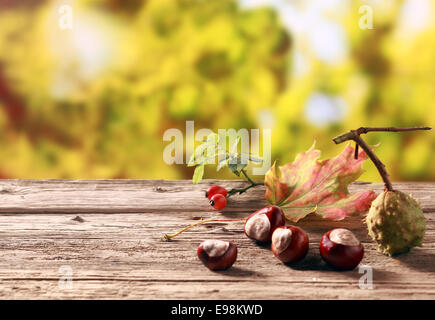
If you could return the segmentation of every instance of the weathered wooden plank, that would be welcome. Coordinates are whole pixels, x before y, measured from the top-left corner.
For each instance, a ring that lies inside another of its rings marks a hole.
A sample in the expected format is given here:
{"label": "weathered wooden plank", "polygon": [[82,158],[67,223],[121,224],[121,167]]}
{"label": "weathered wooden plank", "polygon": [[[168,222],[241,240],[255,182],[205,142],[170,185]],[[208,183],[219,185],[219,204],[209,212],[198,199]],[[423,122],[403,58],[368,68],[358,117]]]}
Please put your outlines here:
{"label": "weathered wooden plank", "polygon": [[[233,200],[222,214],[211,210],[201,190],[214,181],[205,181],[199,185],[193,185],[188,181],[173,182],[169,181],[14,181],[0,181],[0,198],[2,214],[0,214],[0,298],[19,299],[35,298],[164,299],[390,299],[435,299],[435,183],[395,183],[396,188],[413,193],[421,202],[428,222],[424,246],[396,258],[389,258],[376,252],[376,245],[369,238],[360,217],[354,217],[338,222],[327,221],[312,215],[298,224],[310,234],[310,251],[304,260],[290,267],[282,264],[274,257],[267,246],[259,246],[244,236],[241,222],[216,223],[191,229],[172,242],[161,241],[161,234],[174,231],[202,217],[240,218],[264,205],[264,188],[255,189]],[[319,257],[318,251],[320,236],[332,227],[345,227],[353,230],[363,242],[366,253],[362,263],[373,268],[374,290],[361,290],[358,285],[361,274],[357,271],[338,272],[329,268]],[[196,256],[197,244],[208,238],[232,240],[239,248],[238,260],[232,268],[223,272],[213,272],[203,267]],[[62,289],[59,285],[60,266],[71,266],[73,289]],[[352,186],[353,191],[373,188],[380,191],[381,186],[360,183]],[[241,182],[220,182],[228,187],[239,186]],[[78,215],[83,219],[74,219]]]}
{"label": "weathered wooden plank", "polygon": [[[17,213],[40,212],[71,213],[77,212],[118,213],[152,212],[169,211],[173,212],[182,211],[209,211],[208,203],[204,201],[204,192],[209,184],[218,183],[214,180],[205,180],[198,184],[192,184],[190,180],[173,181],[157,180],[0,180],[0,212],[8,213],[13,212]],[[394,185],[397,189],[412,193],[420,200],[426,211],[435,208],[435,183],[395,183]],[[241,211],[245,212],[266,204],[263,186],[253,189],[237,198],[237,200],[231,200],[230,211]],[[351,186],[351,193],[360,190],[372,189],[378,192],[382,191],[382,185],[359,182]],[[229,188],[243,186],[246,182],[234,181],[218,181],[222,185]]]}

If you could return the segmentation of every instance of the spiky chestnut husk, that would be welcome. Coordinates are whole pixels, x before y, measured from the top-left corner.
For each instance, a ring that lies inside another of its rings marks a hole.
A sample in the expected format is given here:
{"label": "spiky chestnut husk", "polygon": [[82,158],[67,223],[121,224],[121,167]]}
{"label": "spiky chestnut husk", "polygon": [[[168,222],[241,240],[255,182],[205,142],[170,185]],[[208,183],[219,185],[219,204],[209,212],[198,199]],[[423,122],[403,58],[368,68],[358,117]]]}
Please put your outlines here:
{"label": "spiky chestnut husk", "polygon": [[378,251],[390,256],[395,255],[409,251],[413,247],[422,245],[426,227],[426,221],[422,211],[417,201],[410,196],[400,191],[385,191],[378,196],[372,203],[370,210],[365,220],[368,227],[368,233],[372,239],[378,243]]}

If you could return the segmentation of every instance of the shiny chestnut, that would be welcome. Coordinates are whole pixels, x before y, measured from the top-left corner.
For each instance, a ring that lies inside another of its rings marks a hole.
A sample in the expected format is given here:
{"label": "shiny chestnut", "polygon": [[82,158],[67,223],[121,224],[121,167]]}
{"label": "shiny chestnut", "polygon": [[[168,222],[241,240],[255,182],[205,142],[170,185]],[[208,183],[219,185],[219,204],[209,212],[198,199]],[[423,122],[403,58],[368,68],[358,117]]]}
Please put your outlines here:
{"label": "shiny chestnut", "polygon": [[276,228],[285,225],[285,217],[283,212],[281,208],[275,205],[269,205],[251,214],[247,219],[244,226],[244,231],[247,236],[252,239],[262,242],[270,242],[272,235]]}
{"label": "shiny chestnut", "polygon": [[344,270],[352,270],[360,263],[364,255],[364,249],[361,243],[350,230],[342,228],[336,228],[325,233],[322,237],[320,243],[320,253],[323,259],[330,265],[337,269]]}
{"label": "shiny chestnut", "polygon": [[236,260],[237,256],[237,247],[233,243],[221,240],[213,239],[209,239],[211,240],[206,240],[201,243],[198,248],[197,251],[198,258],[203,262],[203,264],[211,270],[223,270],[227,269],[233,265]]}
{"label": "shiny chestnut", "polygon": [[298,227],[294,226],[283,226],[276,228],[272,235],[272,239],[271,248],[274,255],[280,260],[285,263],[290,263],[295,262],[304,258],[308,251],[309,247],[309,241],[308,234],[302,229]]}

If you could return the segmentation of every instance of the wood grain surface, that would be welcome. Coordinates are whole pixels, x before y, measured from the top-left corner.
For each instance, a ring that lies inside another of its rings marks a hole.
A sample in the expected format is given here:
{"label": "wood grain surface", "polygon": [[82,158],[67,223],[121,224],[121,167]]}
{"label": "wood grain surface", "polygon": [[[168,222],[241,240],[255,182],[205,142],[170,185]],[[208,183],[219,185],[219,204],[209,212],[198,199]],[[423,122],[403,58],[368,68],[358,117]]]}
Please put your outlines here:
{"label": "wood grain surface", "polygon": [[[224,219],[241,218],[266,205],[263,187],[251,189],[245,194],[231,198],[224,212],[213,211],[204,197],[204,191],[208,185],[218,183],[228,188],[244,186],[244,182],[204,180],[196,186],[189,181],[136,180],[0,180],[0,299],[435,299],[435,183],[394,183],[396,189],[412,194],[420,201],[427,220],[427,228],[424,245],[394,259],[376,252],[376,244],[367,237],[367,230],[360,217],[352,217],[339,222],[333,222],[311,215],[297,224],[310,234],[310,250],[305,260],[291,266],[284,265],[275,258],[268,247],[254,243],[243,234],[243,222],[233,222],[206,224],[189,230],[170,242],[162,241],[162,234],[174,232],[202,218],[216,217]],[[361,265],[370,267],[373,272],[373,289],[360,289],[359,282],[364,270],[338,272],[327,267],[318,254],[320,235],[334,227],[344,227],[353,230],[364,245],[365,255]],[[230,270],[213,273],[202,265],[196,255],[197,245],[209,237],[233,241],[239,248],[238,260]],[[359,182],[351,186],[351,192],[372,189],[378,192],[382,191],[382,185]],[[71,271],[72,282],[65,282],[65,271]]]}

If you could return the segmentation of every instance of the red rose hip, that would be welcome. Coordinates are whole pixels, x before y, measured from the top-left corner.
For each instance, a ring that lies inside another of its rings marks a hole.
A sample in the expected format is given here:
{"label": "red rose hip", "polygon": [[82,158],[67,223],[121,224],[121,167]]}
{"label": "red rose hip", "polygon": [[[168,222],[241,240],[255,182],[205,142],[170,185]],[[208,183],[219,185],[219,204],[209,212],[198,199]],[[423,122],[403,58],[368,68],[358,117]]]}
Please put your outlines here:
{"label": "red rose hip", "polygon": [[221,194],[216,194],[212,196],[210,200],[210,204],[214,209],[219,210],[223,209],[226,205],[227,204],[227,200],[226,197]]}
{"label": "red rose hip", "polygon": [[236,260],[237,256],[237,247],[233,243],[221,240],[212,239],[210,240],[206,240],[201,243],[198,248],[197,251],[198,258],[203,262],[203,264],[211,270],[224,270],[232,266]]}
{"label": "red rose hip", "polygon": [[271,248],[274,255],[280,260],[285,263],[290,263],[295,262],[304,258],[308,251],[309,247],[309,241],[308,234],[302,229],[298,227],[294,226],[283,226],[275,229],[272,235],[272,241]]}
{"label": "red rose hip", "polygon": [[320,253],[323,259],[330,265],[341,270],[352,270],[360,263],[364,255],[364,248],[360,242],[350,230],[342,228],[338,228],[329,231],[322,236],[320,243]]}
{"label": "red rose hip", "polygon": [[205,198],[206,197],[210,200],[212,196],[213,196],[216,194],[221,194],[225,197],[226,197],[228,193],[226,189],[223,187],[216,185],[211,185],[207,190],[205,194]]}
{"label": "red rose hip", "polygon": [[250,238],[262,242],[270,242],[272,235],[276,228],[285,225],[285,217],[283,212],[281,208],[275,205],[271,205],[263,208],[251,214],[247,219],[245,223],[244,230],[245,234]]}

